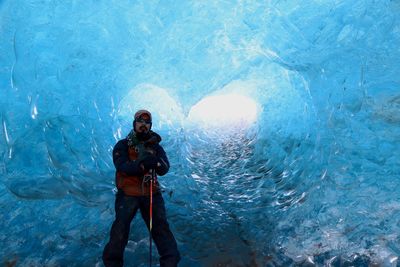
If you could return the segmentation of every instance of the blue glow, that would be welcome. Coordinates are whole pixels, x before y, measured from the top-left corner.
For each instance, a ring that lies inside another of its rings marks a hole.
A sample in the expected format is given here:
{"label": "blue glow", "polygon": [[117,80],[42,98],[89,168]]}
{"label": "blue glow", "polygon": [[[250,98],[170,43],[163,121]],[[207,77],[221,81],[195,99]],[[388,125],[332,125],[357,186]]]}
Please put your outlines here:
{"label": "blue glow", "polygon": [[[153,129],[162,135],[164,147],[171,161],[171,171],[159,180],[163,186],[169,221],[183,257],[181,266],[289,266],[299,264],[310,266],[368,265],[395,266],[399,265],[400,173],[400,2],[387,0],[283,1],[160,1],[156,0],[64,1],[4,0],[0,2],[0,204],[0,260],[6,263],[16,262],[20,266],[94,266],[101,263],[101,252],[107,240],[114,213],[114,168],[111,156],[112,146],[129,132],[134,111],[146,107],[154,113]],[[228,94],[241,95],[257,104],[255,123],[233,134],[229,126],[210,132],[191,124],[189,113],[196,104],[211,96]],[[141,218],[136,216],[125,255],[127,266],[148,266],[148,235]]]}

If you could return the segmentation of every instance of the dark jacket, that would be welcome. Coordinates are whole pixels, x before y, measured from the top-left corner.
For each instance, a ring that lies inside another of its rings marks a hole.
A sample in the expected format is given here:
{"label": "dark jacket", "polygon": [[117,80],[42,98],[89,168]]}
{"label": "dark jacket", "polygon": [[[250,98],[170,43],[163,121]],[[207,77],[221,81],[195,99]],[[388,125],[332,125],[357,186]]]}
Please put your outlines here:
{"label": "dark jacket", "polygon": [[[144,182],[144,176],[152,174],[147,170],[143,171],[140,165],[143,159],[140,156],[144,150],[149,151],[158,158],[159,165],[155,170],[157,175],[165,175],[168,171],[170,166],[168,159],[164,150],[160,144],[161,138],[157,133],[150,131],[148,138],[141,140],[139,144],[135,146],[129,147],[127,138],[118,141],[113,150],[113,160],[116,170],[116,184],[118,189],[122,189],[127,195],[138,196],[149,195],[149,183]],[[154,192],[158,192],[160,190],[158,182],[156,181],[153,188]]]}

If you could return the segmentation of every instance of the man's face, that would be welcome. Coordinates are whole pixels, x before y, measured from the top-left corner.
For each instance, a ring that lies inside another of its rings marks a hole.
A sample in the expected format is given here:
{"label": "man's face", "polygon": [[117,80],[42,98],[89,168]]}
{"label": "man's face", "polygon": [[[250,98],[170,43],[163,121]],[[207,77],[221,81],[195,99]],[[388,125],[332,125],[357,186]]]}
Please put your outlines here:
{"label": "man's face", "polygon": [[145,133],[149,132],[151,126],[151,122],[150,118],[147,114],[143,114],[137,119],[136,120],[135,127],[135,131],[138,133]]}

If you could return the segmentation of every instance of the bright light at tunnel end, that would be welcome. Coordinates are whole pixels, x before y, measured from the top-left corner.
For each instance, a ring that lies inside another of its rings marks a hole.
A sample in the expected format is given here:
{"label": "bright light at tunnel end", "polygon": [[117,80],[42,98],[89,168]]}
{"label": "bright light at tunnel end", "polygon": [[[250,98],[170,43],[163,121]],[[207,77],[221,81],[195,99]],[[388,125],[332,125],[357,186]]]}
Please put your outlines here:
{"label": "bright light at tunnel end", "polygon": [[233,128],[247,128],[255,122],[257,118],[258,105],[252,98],[238,94],[226,94],[224,95],[218,95],[206,97],[193,106],[189,113],[188,118],[189,121],[205,128],[220,128],[224,127]]}

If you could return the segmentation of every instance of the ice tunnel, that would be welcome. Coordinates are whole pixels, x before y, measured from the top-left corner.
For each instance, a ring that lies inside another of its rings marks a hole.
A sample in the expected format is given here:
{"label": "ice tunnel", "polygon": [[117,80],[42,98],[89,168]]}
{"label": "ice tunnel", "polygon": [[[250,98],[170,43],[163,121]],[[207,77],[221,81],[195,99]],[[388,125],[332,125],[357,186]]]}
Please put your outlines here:
{"label": "ice tunnel", "polygon": [[[147,108],[153,113],[153,130],[159,133],[171,164],[168,174],[160,178],[170,226],[176,238],[182,258],[179,266],[399,266],[400,244],[400,1],[393,0],[235,1],[204,1],[114,0],[108,1],[0,0],[0,223],[0,262],[5,266],[103,266],[101,255],[114,218],[115,170],[112,159],[113,145],[129,133],[135,110]],[[139,213],[133,221],[125,254],[125,266],[149,266],[149,233]],[[153,250],[153,264],[158,262],[157,250]]]}

